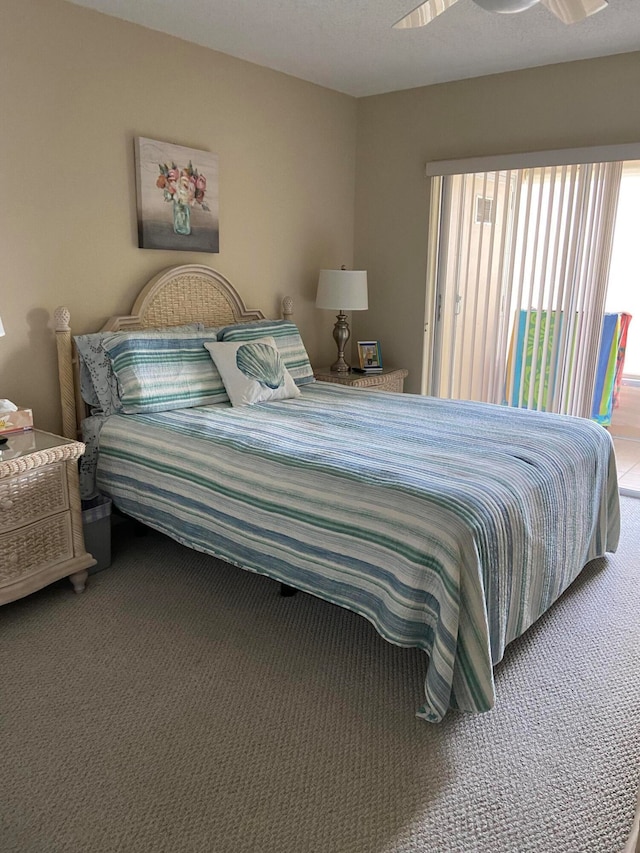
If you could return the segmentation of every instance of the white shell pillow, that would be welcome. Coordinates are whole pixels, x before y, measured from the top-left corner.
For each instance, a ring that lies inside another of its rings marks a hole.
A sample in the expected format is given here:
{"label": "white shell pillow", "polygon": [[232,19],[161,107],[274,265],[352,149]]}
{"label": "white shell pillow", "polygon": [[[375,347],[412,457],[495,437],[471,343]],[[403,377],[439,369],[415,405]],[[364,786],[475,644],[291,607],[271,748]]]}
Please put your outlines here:
{"label": "white shell pillow", "polygon": [[223,342],[207,342],[203,345],[209,352],[224,384],[232,406],[243,406],[270,400],[280,400],[299,396],[300,392],[279,354],[274,337],[265,337],[253,341]]}

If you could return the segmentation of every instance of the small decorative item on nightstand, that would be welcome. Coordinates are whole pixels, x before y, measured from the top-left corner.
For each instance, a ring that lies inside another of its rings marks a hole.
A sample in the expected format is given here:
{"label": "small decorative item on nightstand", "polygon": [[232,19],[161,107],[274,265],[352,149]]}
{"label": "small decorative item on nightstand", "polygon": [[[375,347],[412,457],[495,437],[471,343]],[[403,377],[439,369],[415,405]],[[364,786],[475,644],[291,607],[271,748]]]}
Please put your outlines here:
{"label": "small decorative item on nightstand", "polygon": [[369,373],[378,373],[383,371],[383,365],[380,345],[379,341],[357,341],[359,367],[351,369],[356,372]]}

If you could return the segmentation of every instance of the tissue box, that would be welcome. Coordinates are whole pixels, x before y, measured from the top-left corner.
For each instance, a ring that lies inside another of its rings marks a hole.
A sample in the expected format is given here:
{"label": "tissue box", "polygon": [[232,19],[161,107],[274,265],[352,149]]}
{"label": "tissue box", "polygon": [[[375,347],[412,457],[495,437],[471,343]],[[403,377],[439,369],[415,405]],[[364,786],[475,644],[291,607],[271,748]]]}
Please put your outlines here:
{"label": "tissue box", "polygon": [[33,417],[31,409],[19,409],[15,411],[0,412],[0,434],[16,432],[33,429]]}

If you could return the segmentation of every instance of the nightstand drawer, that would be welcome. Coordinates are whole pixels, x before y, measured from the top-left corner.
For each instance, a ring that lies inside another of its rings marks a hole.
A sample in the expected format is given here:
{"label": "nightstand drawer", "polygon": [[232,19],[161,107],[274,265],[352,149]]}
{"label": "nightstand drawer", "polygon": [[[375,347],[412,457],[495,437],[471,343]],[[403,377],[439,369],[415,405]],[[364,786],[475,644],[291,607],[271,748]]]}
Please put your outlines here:
{"label": "nightstand drawer", "polygon": [[64,464],[54,464],[29,471],[13,477],[0,480],[0,533],[22,526],[61,511],[68,507],[68,499],[66,469]]}
{"label": "nightstand drawer", "polygon": [[0,535],[0,585],[66,560],[73,558],[73,547],[70,512],[63,512],[40,521]]}

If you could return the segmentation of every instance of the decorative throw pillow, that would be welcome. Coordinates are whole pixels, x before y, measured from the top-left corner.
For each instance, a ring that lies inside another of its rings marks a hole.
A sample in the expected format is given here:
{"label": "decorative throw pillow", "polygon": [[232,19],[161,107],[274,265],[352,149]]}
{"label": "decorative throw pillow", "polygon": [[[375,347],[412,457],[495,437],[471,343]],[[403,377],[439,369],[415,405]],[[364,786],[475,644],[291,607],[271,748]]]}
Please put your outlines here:
{"label": "decorative throw pillow", "polygon": [[222,377],[228,396],[233,406],[242,406],[270,400],[279,400],[299,396],[300,392],[280,356],[273,337],[266,337],[261,339],[243,342],[213,342],[204,344]]}
{"label": "decorative throw pillow", "polygon": [[296,385],[301,386],[315,381],[309,358],[297,326],[293,322],[282,320],[265,320],[252,323],[247,323],[224,327],[218,331],[218,341],[249,341],[268,336],[273,337],[281,357]]}
{"label": "decorative throw pillow", "polygon": [[203,345],[215,338],[215,329],[202,331],[165,333],[154,335],[146,335],[134,332],[128,333],[118,333],[103,340],[103,347],[107,351],[117,380],[122,411],[126,414],[148,413],[207,405],[229,401],[223,382]]}

